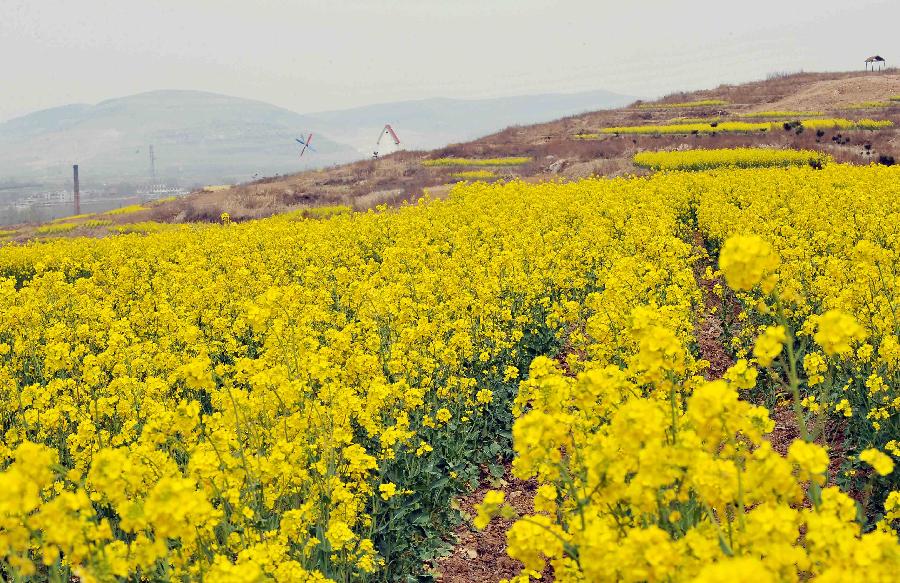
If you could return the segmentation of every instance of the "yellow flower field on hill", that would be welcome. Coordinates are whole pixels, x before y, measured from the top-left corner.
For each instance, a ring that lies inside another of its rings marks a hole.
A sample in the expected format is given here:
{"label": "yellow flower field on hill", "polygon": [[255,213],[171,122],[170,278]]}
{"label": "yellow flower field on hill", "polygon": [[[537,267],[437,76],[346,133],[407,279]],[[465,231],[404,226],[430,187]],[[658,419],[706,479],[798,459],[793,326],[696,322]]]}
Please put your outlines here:
{"label": "yellow flower field on hill", "polygon": [[767,132],[779,129],[786,124],[798,122],[800,127],[811,129],[877,130],[892,127],[894,122],[887,120],[873,120],[869,119],[853,120],[838,118],[828,118],[824,119],[814,119],[765,122],[742,122],[734,121],[699,123],[681,123],[673,124],[622,126],[609,127],[600,129],[598,133],[584,133],[573,135],[577,139],[596,139],[605,134],[689,134],[696,133],[709,134],[722,132],[729,133]]}
{"label": "yellow flower field on hill", "polygon": [[465,171],[452,173],[450,177],[464,180],[480,180],[494,178],[498,175],[494,171],[486,170],[475,170],[471,171]]}
{"label": "yellow flower field on hill", "polygon": [[[600,134],[681,134],[727,132],[764,132],[773,129],[774,124],[769,122],[747,122],[728,121],[719,123],[715,122],[672,124],[625,126],[610,127],[599,130]],[[581,134],[580,138],[589,139],[599,134]]]}
{"label": "yellow flower field on hill", "polygon": [[638,166],[658,170],[690,170],[695,171],[723,167],[753,168],[757,167],[822,166],[831,161],[831,156],[811,150],[770,149],[766,148],[734,148],[732,149],[704,149],[669,151],[647,151],[636,154],[632,160]]}
{"label": "yellow flower field on hill", "polygon": [[110,210],[103,213],[102,214],[111,216],[129,214],[147,209],[143,205],[139,204],[134,204]]}
{"label": "yellow flower field on hill", "polygon": [[79,227],[79,223],[49,223],[38,227],[35,231],[37,234],[44,235],[54,235],[61,234],[75,230]]}

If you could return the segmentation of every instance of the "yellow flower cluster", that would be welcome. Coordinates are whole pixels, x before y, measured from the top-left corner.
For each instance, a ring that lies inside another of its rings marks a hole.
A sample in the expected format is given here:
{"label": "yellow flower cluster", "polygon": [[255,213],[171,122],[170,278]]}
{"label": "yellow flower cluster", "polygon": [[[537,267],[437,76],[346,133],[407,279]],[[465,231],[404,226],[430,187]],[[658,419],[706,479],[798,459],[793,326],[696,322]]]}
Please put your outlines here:
{"label": "yellow flower cluster", "polygon": [[133,233],[154,233],[166,230],[179,229],[178,225],[167,223],[161,223],[153,221],[141,221],[143,222],[127,223],[121,224],[112,228],[117,232],[122,234]]}
{"label": "yellow flower cluster", "polygon": [[[89,219],[89,220],[78,222],[53,222],[37,227],[34,232],[38,235],[58,235],[72,232],[78,229],[94,229],[102,227],[106,227],[112,225],[112,221],[107,219]],[[66,220],[70,220],[74,217],[67,217]],[[91,215],[81,215],[84,216],[93,216]]]}
{"label": "yellow flower cluster", "polygon": [[599,134],[582,134],[576,137],[583,139],[595,138],[603,134],[683,134],[700,133],[737,132],[747,133],[752,132],[766,132],[774,128],[776,124],[768,122],[750,122],[727,121],[723,122],[710,122],[695,123],[624,126],[618,126],[602,128]]}
{"label": "yellow flower cluster", "polygon": [[40,235],[54,235],[61,234],[73,231],[79,227],[79,223],[70,223],[66,222],[64,223],[51,223],[37,227],[34,231]]}
{"label": "yellow flower cluster", "polygon": [[803,120],[801,123],[804,128],[813,130],[820,129],[838,129],[851,130],[855,129],[870,130],[878,130],[893,127],[894,123],[890,120],[878,120],[868,119],[852,120],[840,118],[828,118],[824,119]]}
{"label": "yellow flower cluster", "polygon": [[688,117],[681,116],[670,118],[667,122],[674,124],[694,124],[713,123],[722,121],[721,117]]}
{"label": "yellow flower cluster", "polygon": [[92,219],[77,224],[82,228],[88,228],[86,229],[97,228],[112,225],[112,221],[107,219]]}
{"label": "yellow flower cluster", "polygon": [[[709,134],[723,132],[749,133],[754,132],[766,132],[779,129],[789,121],[754,122],[726,121],[724,122],[672,124],[624,126],[618,126],[603,128],[597,133],[584,133],[575,135],[575,139],[596,139],[605,134],[689,134],[696,133]],[[884,129],[894,125],[891,120],[873,120],[869,119],[853,120],[838,118],[828,118],[826,119],[810,119],[801,121],[800,126],[807,129],[815,130],[819,129],[870,130]]]}
{"label": "yellow flower cluster", "polygon": [[757,167],[821,166],[832,161],[831,156],[812,150],[803,150],[760,148],[731,148],[729,149],[700,149],[673,151],[644,151],[635,155],[633,161],[638,166],[658,170],[685,170],[696,171],[724,167],[752,168]]}
{"label": "yellow flower cluster", "polygon": [[[720,250],[719,265],[729,286],[736,290],[748,291],[758,285],[778,267],[780,260],[770,244],[757,235],[736,235],[729,238]],[[774,281],[768,284],[770,290]]]}
{"label": "yellow flower cluster", "polygon": [[93,217],[96,213],[81,213],[83,214],[65,216],[51,220],[50,223],[57,223],[83,219]]}
{"label": "yellow flower cluster", "polygon": [[479,180],[488,179],[496,177],[496,173],[494,171],[486,170],[474,170],[472,171],[465,171],[452,173],[450,177],[465,180]]}
{"label": "yellow flower cluster", "polygon": [[107,211],[102,214],[107,215],[112,215],[110,216],[129,214],[145,210],[148,208],[140,204],[134,204]]}
{"label": "yellow flower cluster", "polygon": [[348,205],[326,205],[303,209],[289,213],[288,216],[299,218],[320,219],[318,220],[327,219],[339,215],[351,213],[354,210]]}
{"label": "yellow flower cluster", "polygon": [[770,366],[773,360],[780,354],[787,339],[785,327],[780,325],[766,327],[763,331],[757,338],[754,344],[753,351],[753,355],[761,366],[766,367]]}
{"label": "yellow flower cluster", "polygon": [[[887,525],[863,535],[856,520],[856,502],[835,486],[825,486],[829,457],[824,447],[798,438],[790,445],[786,458],[775,452],[765,436],[775,427],[767,410],[739,399],[740,383],[729,380],[706,381],[659,360],[660,374],[654,382],[646,382],[646,370],[632,362],[624,366],[591,361],[577,377],[566,375],[548,359],[537,358],[516,404],[521,414],[514,427],[516,454],[513,473],[521,479],[534,478],[564,495],[518,519],[508,533],[508,553],[525,564],[522,582],[551,561],[557,581],[739,580],[747,568],[761,581],[840,581],[863,568],[873,581],[891,581],[900,565],[900,543]],[[503,511],[502,499],[492,498],[479,508],[479,526],[489,516]],[[882,473],[892,469],[883,454],[862,456]]]}

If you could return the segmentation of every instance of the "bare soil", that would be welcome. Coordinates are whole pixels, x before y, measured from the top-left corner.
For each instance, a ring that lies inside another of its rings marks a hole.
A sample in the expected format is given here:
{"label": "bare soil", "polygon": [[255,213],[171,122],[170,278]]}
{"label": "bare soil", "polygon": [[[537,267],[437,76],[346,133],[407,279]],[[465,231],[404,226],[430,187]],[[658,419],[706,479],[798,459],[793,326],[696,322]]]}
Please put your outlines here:
{"label": "bare soil", "polygon": [[[506,532],[512,524],[512,520],[494,519],[482,532],[475,529],[470,520],[477,514],[474,507],[482,501],[486,492],[491,489],[500,490],[506,494],[506,501],[521,515],[533,513],[533,501],[537,485],[534,481],[523,481],[513,478],[507,468],[507,477],[495,487],[490,486],[486,481],[474,492],[457,500],[464,516],[469,518],[453,532],[458,541],[451,554],[439,560],[435,566],[437,574],[436,580],[442,583],[496,583],[503,579],[508,579],[517,575],[523,567],[522,563],[509,557],[506,552]],[[549,567],[542,578],[543,581],[554,581]]]}
{"label": "bare soil", "polygon": [[[772,103],[753,107],[754,111],[771,110],[784,110],[817,111],[837,109],[859,103],[873,101],[884,101],[900,93],[900,74],[884,74],[877,72],[869,74],[840,79],[832,79],[816,81],[781,99]],[[878,115],[878,110],[857,110],[864,111],[869,115]]]}
{"label": "bare soil", "polygon": [[734,364],[734,360],[724,345],[724,324],[723,317],[727,309],[734,313],[736,306],[727,304],[713,291],[716,285],[726,286],[721,276],[709,280],[704,277],[707,267],[715,271],[716,267],[707,253],[705,241],[699,232],[694,232],[693,243],[699,257],[694,266],[694,276],[701,290],[703,302],[703,309],[696,327],[695,334],[701,358],[709,362],[710,366],[706,370],[704,376],[709,380],[721,378],[727,369]]}

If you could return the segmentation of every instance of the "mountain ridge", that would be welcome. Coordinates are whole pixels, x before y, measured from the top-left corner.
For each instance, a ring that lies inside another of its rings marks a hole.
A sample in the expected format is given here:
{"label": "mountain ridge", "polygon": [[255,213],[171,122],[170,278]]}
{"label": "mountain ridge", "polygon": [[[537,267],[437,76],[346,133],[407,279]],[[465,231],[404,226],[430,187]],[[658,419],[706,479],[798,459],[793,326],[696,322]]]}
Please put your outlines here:
{"label": "mountain ridge", "polygon": [[[161,90],[105,100],[93,105],[73,104],[36,112],[0,124],[0,180],[38,179],[48,183],[67,180],[70,165],[76,163],[84,166],[86,178],[102,181],[143,182],[150,180],[149,144],[154,144],[159,180],[182,185],[215,182],[248,180],[255,174],[275,174],[300,171],[316,164],[309,159],[298,160],[298,147],[294,140],[306,125],[305,118],[295,112],[259,101],[191,90]],[[349,162],[360,155],[350,147],[321,136],[316,146],[325,163]]]}
{"label": "mountain ridge", "polygon": [[[94,104],[74,103],[33,112],[0,123],[0,182],[35,179],[49,184],[66,185],[71,163],[83,164],[87,177],[108,182],[140,183],[149,181],[149,144],[154,144],[159,179],[187,187],[202,183],[243,182],[261,175],[285,174],[368,158],[385,123],[391,123],[401,136],[403,149],[428,149],[471,139],[513,125],[533,123],[570,113],[622,104],[633,98],[605,91],[542,94],[470,100],[451,98],[434,98],[381,103],[354,108],[304,113],[254,99],[188,89],[150,91],[107,99]],[[314,152],[299,160],[295,138],[310,131],[315,131]]]}

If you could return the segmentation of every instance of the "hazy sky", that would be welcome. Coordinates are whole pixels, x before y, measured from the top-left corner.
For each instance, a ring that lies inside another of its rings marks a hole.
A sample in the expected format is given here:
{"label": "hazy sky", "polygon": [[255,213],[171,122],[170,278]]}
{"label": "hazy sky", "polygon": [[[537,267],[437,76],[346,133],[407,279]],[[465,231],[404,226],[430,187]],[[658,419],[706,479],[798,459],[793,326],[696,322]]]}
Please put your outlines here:
{"label": "hazy sky", "polygon": [[40,109],[73,102],[93,102],[155,89],[198,89],[263,100],[304,113],[379,102],[440,96],[470,98],[533,93],[606,89],[643,97],[758,78],[775,71],[862,69],[864,57],[879,53],[892,63],[900,63],[900,0],[741,0],[607,0],[556,2],[543,0],[157,0],[0,0],[0,120]]}

